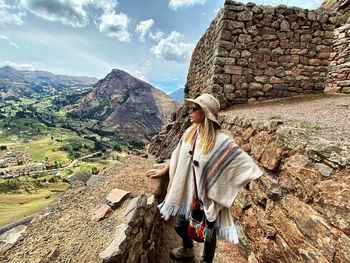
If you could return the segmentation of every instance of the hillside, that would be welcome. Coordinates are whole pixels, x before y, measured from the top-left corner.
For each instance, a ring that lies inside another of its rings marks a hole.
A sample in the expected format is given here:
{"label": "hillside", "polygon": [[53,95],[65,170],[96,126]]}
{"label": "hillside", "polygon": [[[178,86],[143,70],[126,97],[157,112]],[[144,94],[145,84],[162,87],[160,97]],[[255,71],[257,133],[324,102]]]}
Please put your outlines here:
{"label": "hillside", "polygon": [[78,106],[71,111],[71,115],[76,117],[97,119],[96,129],[112,132],[116,132],[124,139],[128,141],[146,141],[151,139],[154,135],[158,133],[162,125],[166,122],[170,115],[179,105],[163,92],[155,88],[151,85],[134,77],[123,71],[114,68],[107,76],[96,83],[90,93],[80,100]]}
{"label": "hillside", "polygon": [[73,87],[82,87],[91,86],[98,81],[96,78],[84,77],[80,77],[61,75],[56,75],[50,72],[43,71],[39,71],[17,70],[8,66],[0,68],[0,93],[1,97],[6,99],[7,97],[12,98],[29,97],[46,95],[54,93]]}
{"label": "hillside", "polygon": [[[98,255],[102,250],[106,248],[113,238],[117,225],[126,222],[125,211],[131,198],[125,200],[112,216],[99,222],[91,221],[92,210],[98,205],[113,188],[123,189],[131,192],[134,197],[141,194],[151,195],[154,190],[151,180],[144,176],[145,171],[152,168],[152,164],[156,161],[152,158],[146,159],[134,155],[130,155],[100,174],[100,180],[93,184],[86,185],[80,181],[75,182],[56,202],[38,216],[28,227],[23,237],[14,247],[8,246],[0,250],[0,259],[4,262],[23,262],[23,254],[27,262],[64,262],[68,261],[79,262],[102,262]],[[157,249],[159,263],[176,263],[168,258],[170,248],[181,244],[173,229],[171,221],[166,227],[167,242]],[[218,252],[216,256],[216,262],[225,263],[231,263],[231,256],[235,258],[237,263],[242,263],[246,262],[235,247],[220,240]],[[196,243],[196,252],[200,255],[203,246]],[[164,228],[162,223],[158,228]]]}

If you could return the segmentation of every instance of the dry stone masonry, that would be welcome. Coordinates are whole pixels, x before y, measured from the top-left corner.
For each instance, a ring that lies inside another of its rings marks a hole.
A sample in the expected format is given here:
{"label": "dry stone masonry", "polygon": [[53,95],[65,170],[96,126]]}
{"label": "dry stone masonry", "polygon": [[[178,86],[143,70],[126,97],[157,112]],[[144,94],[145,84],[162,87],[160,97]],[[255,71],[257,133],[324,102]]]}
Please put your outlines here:
{"label": "dry stone masonry", "polygon": [[311,11],[298,8],[288,8],[282,5],[275,8],[255,5],[251,2],[245,5],[230,0],[226,0],[223,8],[198,43],[194,51],[186,84],[191,88],[188,95],[192,97],[203,92],[215,93],[222,103],[223,108],[233,104],[244,103],[251,101],[276,98],[311,93],[320,93],[324,91],[333,39],[337,21],[333,15],[323,11]]}
{"label": "dry stone masonry", "polygon": [[343,93],[350,94],[350,45],[349,47],[350,39],[350,22],[340,27],[335,30],[335,37],[333,47],[333,51],[331,55],[332,62],[331,60],[327,81],[327,89]]}

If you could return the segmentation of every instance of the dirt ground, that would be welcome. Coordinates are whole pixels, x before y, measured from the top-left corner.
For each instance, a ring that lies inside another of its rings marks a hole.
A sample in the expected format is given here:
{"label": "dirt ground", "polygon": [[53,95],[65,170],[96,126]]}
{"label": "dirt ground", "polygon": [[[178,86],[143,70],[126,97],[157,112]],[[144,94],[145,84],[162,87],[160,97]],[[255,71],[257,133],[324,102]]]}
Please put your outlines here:
{"label": "dirt ground", "polygon": [[219,114],[225,115],[228,114],[240,117],[244,116],[250,118],[257,120],[268,120],[273,118],[282,120],[286,126],[299,127],[304,124],[311,135],[317,136],[332,141],[350,141],[350,95],[332,93],[334,94],[328,94],[306,95],[298,97],[294,97],[278,99],[267,101],[257,102],[245,105],[237,105]]}

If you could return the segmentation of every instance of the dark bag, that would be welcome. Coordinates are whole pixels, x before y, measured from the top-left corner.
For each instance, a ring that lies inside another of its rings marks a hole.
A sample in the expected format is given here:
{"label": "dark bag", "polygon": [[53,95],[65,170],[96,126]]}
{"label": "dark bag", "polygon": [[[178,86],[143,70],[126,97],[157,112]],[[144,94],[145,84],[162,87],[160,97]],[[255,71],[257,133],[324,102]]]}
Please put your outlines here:
{"label": "dark bag", "polygon": [[[206,217],[204,211],[203,203],[198,197],[198,193],[196,179],[195,171],[193,162],[191,163],[192,167],[194,183],[195,199],[192,201],[191,212],[188,228],[188,236],[192,239],[198,242],[203,242],[208,241],[211,239],[213,231],[213,223],[210,229],[207,223]],[[196,132],[194,143],[190,154],[192,162],[195,148],[197,134]]]}

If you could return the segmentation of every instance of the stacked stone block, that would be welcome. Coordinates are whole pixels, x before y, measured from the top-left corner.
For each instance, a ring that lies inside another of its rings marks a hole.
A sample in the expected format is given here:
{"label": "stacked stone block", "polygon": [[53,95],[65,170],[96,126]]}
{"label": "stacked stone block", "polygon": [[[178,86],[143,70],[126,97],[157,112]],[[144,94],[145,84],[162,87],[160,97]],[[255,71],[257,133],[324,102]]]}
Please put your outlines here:
{"label": "stacked stone block", "polygon": [[343,93],[350,94],[350,41],[350,22],[343,26],[336,29],[335,32],[335,36],[333,46],[333,51],[331,54],[331,58],[332,60],[330,64],[328,76],[327,81],[327,90],[332,91]]}
{"label": "stacked stone block", "polygon": [[[260,6],[250,3],[245,5],[230,0],[226,0],[223,10],[218,15],[198,44],[193,55],[187,81],[188,86],[196,88],[191,89],[190,96],[205,92],[213,93],[222,103],[223,108],[234,104],[260,100],[314,93],[320,93],[324,91],[333,39],[333,32],[337,23],[335,17],[327,13],[306,10],[298,8],[288,8],[284,6],[272,7]],[[209,59],[208,54],[212,54]]]}
{"label": "stacked stone block", "polygon": [[189,71],[193,79],[200,80],[195,82],[188,83],[190,87],[189,95],[193,97],[195,93],[201,90],[210,84],[210,80],[212,75],[214,71],[213,63],[215,56],[214,51],[216,47],[215,46],[218,41],[220,33],[220,25],[222,17],[222,11],[220,11],[215,19],[211,23],[209,27],[205,33],[198,42],[194,51],[193,50]]}

